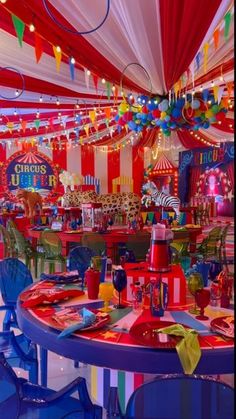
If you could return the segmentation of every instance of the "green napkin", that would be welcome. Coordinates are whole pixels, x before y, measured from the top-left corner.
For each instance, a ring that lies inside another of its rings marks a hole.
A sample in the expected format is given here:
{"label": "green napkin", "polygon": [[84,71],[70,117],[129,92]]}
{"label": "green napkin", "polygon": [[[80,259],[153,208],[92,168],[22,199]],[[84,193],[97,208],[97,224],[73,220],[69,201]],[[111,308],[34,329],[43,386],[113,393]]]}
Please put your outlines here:
{"label": "green napkin", "polygon": [[192,374],[194,371],[200,359],[201,355],[201,350],[199,345],[198,336],[197,332],[193,329],[186,329],[182,324],[178,324],[170,326],[164,328],[158,329],[158,333],[170,334],[171,335],[182,336],[183,338],[177,343],[176,348],[177,352],[185,374]]}

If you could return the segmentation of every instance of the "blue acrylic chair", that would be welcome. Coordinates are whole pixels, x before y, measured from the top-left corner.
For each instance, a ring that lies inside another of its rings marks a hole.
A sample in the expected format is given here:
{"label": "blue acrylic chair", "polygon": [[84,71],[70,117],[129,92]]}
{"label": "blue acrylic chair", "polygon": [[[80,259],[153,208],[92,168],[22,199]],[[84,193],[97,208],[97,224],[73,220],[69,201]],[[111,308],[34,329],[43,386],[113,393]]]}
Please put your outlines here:
{"label": "blue acrylic chair", "polygon": [[111,402],[108,407],[108,418],[117,417],[127,419],[142,419],[146,418],[151,419],[232,419],[234,416],[234,389],[228,385],[211,377],[191,375],[167,375],[157,377],[153,380],[145,383],[133,392],[128,402],[125,413],[126,414],[122,414],[117,394],[117,389],[113,387],[108,400]]}
{"label": "blue acrylic chair", "polygon": [[36,346],[25,337],[23,333],[16,336],[13,331],[5,331],[0,333],[0,352],[3,352],[6,359],[9,364],[13,367],[23,368],[24,370],[29,371],[29,381],[35,384],[38,384],[38,371],[37,350]]}
{"label": "blue acrylic chair", "polygon": [[95,256],[95,252],[90,248],[86,246],[76,246],[70,251],[69,256],[69,269],[70,271],[74,270],[78,270],[80,278],[81,278],[82,282],[82,289],[84,285],[84,278],[86,269],[87,270],[90,265],[91,260],[92,256]]}
{"label": "blue acrylic chair", "polygon": [[24,263],[19,260],[15,258],[8,258],[0,262],[0,289],[6,312],[3,322],[3,330],[10,330],[11,327],[18,327],[15,310],[16,306],[17,299],[19,295],[25,288],[33,283],[32,275],[29,270]]}
{"label": "blue acrylic chair", "polygon": [[[0,262],[0,289],[4,305],[1,307],[6,310],[3,322],[3,331],[9,331],[12,327],[19,328],[17,321],[16,314],[15,310],[18,296],[25,288],[33,283],[32,275],[26,265],[18,259],[14,258],[8,258]],[[47,380],[47,352],[44,348],[40,348],[41,356],[41,360],[40,364],[41,368],[41,382],[46,386]]]}
{"label": "blue acrylic chair", "polygon": [[[44,419],[51,418],[60,419],[68,417],[73,418],[98,419],[102,419],[102,408],[92,403],[87,390],[86,379],[79,377],[59,391],[56,391],[36,385],[31,384],[27,380],[17,377],[1,352],[0,354],[0,418],[12,419],[20,418],[28,419],[39,418]],[[78,390],[79,400],[69,396]]]}

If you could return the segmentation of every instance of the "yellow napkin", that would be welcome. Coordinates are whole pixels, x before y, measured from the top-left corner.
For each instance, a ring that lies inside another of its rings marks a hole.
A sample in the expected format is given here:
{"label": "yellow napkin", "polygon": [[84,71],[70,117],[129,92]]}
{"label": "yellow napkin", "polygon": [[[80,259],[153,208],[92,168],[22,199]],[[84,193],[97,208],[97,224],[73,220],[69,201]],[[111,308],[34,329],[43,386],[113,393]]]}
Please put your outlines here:
{"label": "yellow napkin", "polygon": [[176,344],[176,349],[181,363],[185,374],[192,374],[194,371],[200,359],[201,355],[201,350],[199,344],[197,332],[193,329],[186,329],[182,324],[175,324],[177,325],[172,325],[165,328],[158,329],[158,332],[161,333],[179,336],[184,337]]}

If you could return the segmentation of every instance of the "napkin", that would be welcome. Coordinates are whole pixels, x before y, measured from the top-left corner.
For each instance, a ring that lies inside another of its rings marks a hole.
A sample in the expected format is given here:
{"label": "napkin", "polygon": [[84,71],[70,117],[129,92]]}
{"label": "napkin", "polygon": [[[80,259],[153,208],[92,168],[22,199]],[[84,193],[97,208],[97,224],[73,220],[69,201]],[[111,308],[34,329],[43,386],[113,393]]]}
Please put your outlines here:
{"label": "napkin", "polygon": [[51,274],[41,273],[40,278],[42,280],[46,280],[60,282],[60,281],[65,282],[69,282],[75,280],[79,278],[79,274],[77,273],[71,273],[63,272],[65,273]]}
{"label": "napkin", "polygon": [[85,308],[84,308],[79,311],[80,316],[81,314],[82,316],[82,321],[71,325],[64,329],[57,337],[59,339],[61,339],[67,337],[76,331],[90,326],[94,323],[96,319],[96,315],[92,312]]}
{"label": "napkin", "polygon": [[184,337],[176,344],[176,349],[181,363],[185,374],[192,374],[194,371],[200,359],[201,355],[201,351],[198,339],[198,333],[193,329],[186,329],[182,324],[175,324],[177,325],[172,325],[165,328],[158,329],[158,332],[173,335]]}

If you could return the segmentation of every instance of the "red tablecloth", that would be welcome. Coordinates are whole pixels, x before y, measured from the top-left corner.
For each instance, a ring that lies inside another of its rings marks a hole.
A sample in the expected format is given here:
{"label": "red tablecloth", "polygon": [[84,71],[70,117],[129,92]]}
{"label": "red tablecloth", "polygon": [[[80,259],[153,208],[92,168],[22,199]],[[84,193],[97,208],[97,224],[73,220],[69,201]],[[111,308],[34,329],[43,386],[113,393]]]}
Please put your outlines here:
{"label": "red tablecloth", "polygon": [[145,263],[127,263],[124,267],[126,271],[127,277],[127,285],[126,289],[122,292],[122,296],[123,300],[128,301],[132,301],[132,295],[131,284],[138,280],[141,284],[141,285],[145,284],[146,285],[152,280],[159,279],[161,274],[162,281],[168,284],[169,301],[168,306],[169,308],[184,305],[186,304],[186,280],[181,265],[172,265],[170,272],[160,273],[152,272],[148,270],[148,265]]}

